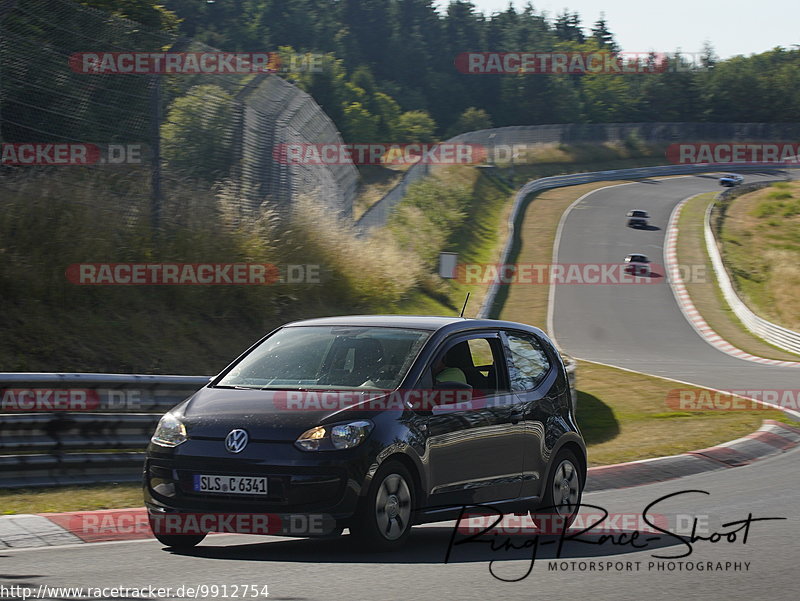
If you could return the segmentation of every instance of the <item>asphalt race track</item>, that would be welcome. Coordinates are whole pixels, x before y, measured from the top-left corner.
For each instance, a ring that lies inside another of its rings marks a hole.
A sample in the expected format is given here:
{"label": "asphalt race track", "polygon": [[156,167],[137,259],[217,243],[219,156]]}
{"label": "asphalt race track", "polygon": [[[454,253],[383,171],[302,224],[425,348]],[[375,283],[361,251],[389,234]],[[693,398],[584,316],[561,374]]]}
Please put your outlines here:
{"label": "asphalt race track", "polygon": [[[651,284],[616,284],[606,285],[560,284],[554,287],[552,314],[552,333],[565,351],[576,357],[719,389],[749,390],[792,389],[800,388],[800,369],[759,364],[731,356],[714,348],[697,333],[683,315],[665,277],[654,277]],[[666,227],[673,209],[681,200],[699,193],[719,190],[717,179],[709,175],[656,180],[613,186],[593,192],[572,208],[564,220],[557,255],[557,263],[620,263],[630,252],[642,252],[664,273],[663,247]],[[634,208],[646,210],[651,215],[650,224],[660,229],[638,230],[626,227],[626,212]],[[747,176],[747,182],[763,179],[775,179],[775,175]]]}
{"label": "asphalt race track", "polygon": [[[797,599],[797,550],[800,539],[800,515],[797,510],[799,451],[793,451],[747,466],[710,472],[664,483],[586,494],[584,511],[597,512],[585,504],[601,507],[612,514],[640,515],[648,505],[669,494],[695,490],[658,503],[647,513],[663,516],[662,526],[687,538],[694,518],[699,519],[697,534],[715,539],[689,544],[665,532],[643,532],[637,539],[632,526],[602,543],[597,534],[584,533],[583,542],[566,541],[557,559],[558,537],[544,535],[538,542],[538,561],[530,568],[535,538],[529,533],[510,537],[511,549],[504,535],[493,539],[495,550],[487,543],[454,544],[448,564],[444,560],[452,539],[452,522],[416,527],[406,547],[395,553],[373,554],[354,546],[347,536],[326,540],[230,535],[213,535],[191,552],[176,553],[151,540],[0,551],[0,599],[16,598],[8,587],[68,586],[73,587],[172,587],[171,596],[147,598],[175,598],[178,587],[227,586],[230,600],[233,585],[268,586],[269,599],[301,601],[517,599],[670,600],[709,599],[731,601],[769,598],[773,601]],[[650,285],[561,285],[555,289],[554,334],[560,345],[574,356],[718,388],[800,388],[800,369],[770,367],[733,358],[709,346],[686,322],[666,281]],[[720,189],[715,178],[689,177],[610,187],[587,196],[565,219],[557,261],[575,263],[619,263],[628,252],[641,251],[661,265],[664,230],[673,207],[688,195]],[[639,231],[625,227],[625,213],[632,208],[647,209],[659,230]],[[216,598],[212,592],[206,595],[183,594],[183,598]],[[783,519],[737,523],[750,517]]]}
{"label": "asphalt race track", "polygon": [[[800,538],[796,483],[798,453],[792,452],[748,466],[696,475],[676,481],[586,495],[583,502],[603,507],[610,512],[641,513],[647,505],[665,495],[691,489],[710,492],[687,494],[659,503],[650,514],[691,514],[710,527],[704,532],[731,532],[741,526],[718,527],[722,524],[742,520],[751,512],[755,518],[788,516],[789,520],[753,522],[745,545],[740,531],[735,542],[696,541],[691,556],[673,560],[657,559],[652,555],[677,556],[686,553],[689,546],[666,534],[660,541],[643,542],[645,534],[635,543],[651,545],[634,552],[629,545],[566,542],[559,562],[553,559],[556,537],[543,537],[531,575],[518,582],[502,582],[490,575],[490,561],[496,575],[508,579],[523,577],[530,567],[531,547],[508,551],[502,548],[503,536],[495,541],[500,550],[492,552],[485,543],[455,546],[449,564],[443,564],[453,527],[446,523],[417,527],[402,552],[374,555],[354,547],[346,536],[330,540],[293,539],[239,535],[211,536],[192,552],[181,555],[167,550],[153,540],[0,552],[0,584],[26,586],[156,587],[237,584],[268,585],[269,599],[334,601],[351,600],[574,599],[616,600],[760,599],[783,600],[796,599],[797,543]],[[524,547],[531,534],[511,537],[516,547]],[[583,537],[596,543],[599,537],[587,534]]]}

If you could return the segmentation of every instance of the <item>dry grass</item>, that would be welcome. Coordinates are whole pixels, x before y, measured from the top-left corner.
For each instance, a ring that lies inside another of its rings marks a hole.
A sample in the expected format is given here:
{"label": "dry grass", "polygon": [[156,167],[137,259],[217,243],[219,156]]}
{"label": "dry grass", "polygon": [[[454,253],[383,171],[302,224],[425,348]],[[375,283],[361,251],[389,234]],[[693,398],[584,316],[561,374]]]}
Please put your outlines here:
{"label": "dry grass", "polygon": [[721,234],[723,255],[742,299],[753,311],[767,319],[796,331],[800,331],[800,182],[782,182],[735,198],[727,208]]}
{"label": "dry grass", "polygon": [[[252,213],[242,213],[230,188],[222,185],[210,190],[188,180],[165,182],[162,235],[155,237],[149,221],[149,190],[142,184],[143,174],[135,171],[71,171],[29,172],[3,181],[3,210],[0,214],[0,300],[0,371],[80,371],[209,374],[217,372],[262,334],[289,320],[332,314],[385,311],[413,293],[420,280],[420,260],[399,249],[392,236],[386,233],[358,239],[351,225],[337,220],[312,202],[301,203],[291,222],[279,221],[267,207]],[[188,263],[266,263],[278,265],[320,265],[322,283],[279,284],[268,286],[82,286],[69,283],[64,272],[71,263],[163,262]]]}
{"label": "dry grass", "polygon": [[430,275],[422,282],[420,294],[414,294],[395,308],[397,313],[458,315],[468,292],[470,297],[465,317],[475,316],[486,293],[487,287],[479,284],[469,285],[457,279],[443,280],[437,275],[439,253],[443,251],[457,253],[459,263],[496,263],[507,235],[506,223],[514,193],[509,185],[495,174],[471,167],[433,168],[431,176],[410,186],[405,201],[394,213],[387,228],[408,252],[421,258]]}
{"label": "dry grass", "polygon": [[358,195],[353,204],[353,220],[359,220],[365,212],[388,193],[394,187],[398,184],[404,175],[404,171],[378,166],[365,166],[358,168],[361,179]]}
{"label": "dry grass", "polygon": [[326,294],[347,294],[358,309],[370,305],[389,306],[399,301],[417,286],[423,275],[423,264],[419,257],[402,248],[390,231],[381,229],[363,237],[358,237],[356,228],[350,223],[333,215],[313,198],[305,198],[298,202],[287,230],[282,234],[303,249],[309,263],[324,263],[331,272],[326,283]]}
{"label": "dry grass", "polygon": [[768,358],[784,360],[797,360],[797,356],[772,346],[749,332],[737,318],[724,298],[718,285],[705,245],[703,225],[706,208],[713,200],[717,193],[708,193],[691,198],[683,207],[678,222],[679,233],[677,244],[678,264],[688,266],[703,266],[696,279],[686,279],[686,288],[695,306],[712,329],[734,346],[754,355]]}

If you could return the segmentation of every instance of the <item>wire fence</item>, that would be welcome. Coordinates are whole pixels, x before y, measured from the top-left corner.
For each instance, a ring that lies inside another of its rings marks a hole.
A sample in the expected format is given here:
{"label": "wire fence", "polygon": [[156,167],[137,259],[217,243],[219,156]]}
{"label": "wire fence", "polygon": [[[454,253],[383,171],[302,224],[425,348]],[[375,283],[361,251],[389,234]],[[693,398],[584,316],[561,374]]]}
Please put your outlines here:
{"label": "wire fence", "polygon": [[[276,74],[271,66],[252,63],[249,68],[234,70],[200,68],[177,70],[153,68],[153,58],[167,53],[187,59],[222,54],[208,46],[164,31],[154,31],[136,23],[66,0],[3,0],[0,4],[0,142],[4,143],[0,187],[10,192],[30,192],[32,179],[40,177],[42,171],[70,166],[69,175],[59,174],[59,181],[77,201],[92,204],[99,189],[115,193],[108,180],[132,182],[136,191],[118,211],[127,218],[148,210],[155,225],[167,224],[178,218],[171,204],[171,191],[182,185],[208,191],[224,184],[236,213],[245,214],[265,205],[285,212],[299,196],[312,195],[339,214],[350,215],[358,181],[355,166],[299,166],[280,164],[273,156],[274,145],[287,141],[306,143],[342,143],[337,129],[310,96]],[[127,71],[122,59],[131,55],[144,59]]]}

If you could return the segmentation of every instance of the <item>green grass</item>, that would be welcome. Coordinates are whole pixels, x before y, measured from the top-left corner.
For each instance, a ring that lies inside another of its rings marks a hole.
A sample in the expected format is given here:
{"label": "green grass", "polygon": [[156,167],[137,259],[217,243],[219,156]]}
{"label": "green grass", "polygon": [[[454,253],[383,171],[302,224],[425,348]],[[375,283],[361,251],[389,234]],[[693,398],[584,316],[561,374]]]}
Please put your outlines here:
{"label": "green grass", "polygon": [[676,411],[666,403],[670,392],[678,389],[699,391],[703,389],[651,376],[626,371],[585,361],[579,361],[577,375],[579,393],[577,419],[587,444],[590,466],[603,465],[675,454],[711,446],[747,435],[757,429],[765,418],[795,424],[781,412],[772,410],[740,411]]}
{"label": "green grass", "polygon": [[429,274],[415,294],[394,307],[392,312],[403,314],[435,314],[458,315],[468,292],[470,297],[465,316],[475,316],[487,291],[485,286],[464,284],[459,278],[444,280],[433,274],[438,270],[438,254],[443,251],[457,253],[459,263],[494,263],[498,261],[501,248],[506,236],[505,224],[514,191],[503,178],[483,169],[455,167],[436,171],[433,176],[412,185],[404,202],[394,214],[387,228],[407,248],[413,248],[421,257]]}
{"label": "green grass", "polygon": [[722,253],[735,287],[743,301],[757,314],[775,323],[800,332],[800,182],[782,182],[736,197],[724,209],[719,238],[722,242]]}
{"label": "green grass", "polygon": [[716,193],[707,193],[696,196],[684,204],[678,222],[677,256],[679,265],[703,266],[702,277],[686,281],[685,285],[693,303],[704,319],[715,332],[736,347],[756,356],[782,360],[798,360],[796,355],[770,345],[750,332],[738,319],[723,296],[706,250],[703,225],[707,207],[716,198]]}
{"label": "green grass", "polygon": [[143,506],[142,486],[138,483],[123,483],[119,484],[100,484],[92,486],[73,486],[54,488],[0,490],[0,515],[7,515],[33,513],[55,513],[69,511],[84,511],[137,507]]}

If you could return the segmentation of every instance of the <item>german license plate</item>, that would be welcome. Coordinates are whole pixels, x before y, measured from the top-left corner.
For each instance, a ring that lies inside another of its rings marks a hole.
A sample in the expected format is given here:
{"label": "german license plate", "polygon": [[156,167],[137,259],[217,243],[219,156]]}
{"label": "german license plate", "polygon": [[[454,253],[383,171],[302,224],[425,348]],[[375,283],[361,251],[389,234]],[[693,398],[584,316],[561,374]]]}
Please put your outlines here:
{"label": "german license plate", "polygon": [[268,479],[264,477],[229,476],[219,475],[206,475],[198,474],[194,476],[194,490],[198,492],[203,492],[227,494],[252,495],[267,495],[268,487],[267,489]]}

